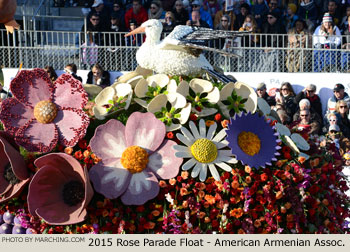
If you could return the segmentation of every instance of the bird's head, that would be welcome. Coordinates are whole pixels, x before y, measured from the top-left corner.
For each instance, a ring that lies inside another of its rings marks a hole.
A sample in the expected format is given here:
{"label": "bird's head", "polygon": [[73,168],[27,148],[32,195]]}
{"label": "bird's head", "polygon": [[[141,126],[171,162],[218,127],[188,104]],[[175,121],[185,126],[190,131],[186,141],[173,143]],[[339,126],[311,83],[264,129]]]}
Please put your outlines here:
{"label": "bird's head", "polygon": [[161,33],[163,28],[162,24],[159,20],[155,19],[150,19],[145,22],[139,27],[125,35],[125,37],[130,36],[136,34],[145,32],[146,34],[146,39],[153,41],[159,41]]}

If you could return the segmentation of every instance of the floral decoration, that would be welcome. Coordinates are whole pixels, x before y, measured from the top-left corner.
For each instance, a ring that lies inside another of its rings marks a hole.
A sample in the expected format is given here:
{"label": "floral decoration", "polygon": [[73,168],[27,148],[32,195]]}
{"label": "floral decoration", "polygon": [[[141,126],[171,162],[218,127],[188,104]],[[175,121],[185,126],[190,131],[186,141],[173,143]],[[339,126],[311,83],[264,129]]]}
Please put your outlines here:
{"label": "floral decoration", "polygon": [[87,214],[86,207],[92,198],[93,194],[93,190],[90,183],[87,169],[81,167],[80,163],[71,156],[64,153],[51,153],[36,159],[34,164],[39,168],[29,185],[28,200],[28,207],[29,211],[32,215],[40,217],[50,224],[57,225],[67,225],[81,222],[86,218]]}
{"label": "floral decoration", "polygon": [[0,119],[8,133],[15,136],[16,143],[29,151],[36,152],[48,152],[52,150],[58,142],[66,146],[74,146],[85,134],[89,123],[89,119],[83,109],[87,102],[87,95],[83,88],[81,83],[69,74],[62,74],[53,84],[45,71],[41,69],[35,69],[33,70],[22,70],[11,82],[10,89],[13,94],[13,98],[6,99],[1,104]]}
{"label": "floral decoration", "polygon": [[228,146],[231,148],[232,154],[236,155],[238,160],[239,160],[243,163],[255,168],[264,167],[267,165],[272,165],[271,161],[276,161],[275,155],[279,155],[278,151],[280,148],[277,143],[281,140],[277,139],[278,133],[274,133],[274,127],[272,127],[265,121],[264,117],[261,117],[257,114],[243,113],[240,115],[235,115],[231,120],[228,126],[227,135]]}
{"label": "floral decoration", "polygon": [[95,190],[102,194],[107,198],[114,199],[120,196],[123,203],[129,205],[140,205],[157,196],[159,191],[158,178],[168,179],[176,175],[183,159],[175,157],[172,147],[177,144],[170,140],[164,140],[166,130],[165,125],[161,122],[151,113],[146,113],[134,112],[129,118],[125,126],[117,120],[110,120],[105,124],[97,127],[94,137],[90,140],[91,149],[102,161],[91,168],[89,174]]}

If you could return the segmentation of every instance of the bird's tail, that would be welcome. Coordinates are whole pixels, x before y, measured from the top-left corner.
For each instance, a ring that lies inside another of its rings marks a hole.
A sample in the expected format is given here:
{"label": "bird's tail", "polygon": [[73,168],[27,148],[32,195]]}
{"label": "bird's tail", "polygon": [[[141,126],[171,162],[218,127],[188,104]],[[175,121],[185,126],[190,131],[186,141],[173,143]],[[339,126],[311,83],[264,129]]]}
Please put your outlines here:
{"label": "bird's tail", "polygon": [[237,80],[232,76],[227,76],[223,74],[224,73],[218,71],[214,69],[204,68],[202,68],[210,77],[215,79],[225,84],[231,82],[236,82]]}

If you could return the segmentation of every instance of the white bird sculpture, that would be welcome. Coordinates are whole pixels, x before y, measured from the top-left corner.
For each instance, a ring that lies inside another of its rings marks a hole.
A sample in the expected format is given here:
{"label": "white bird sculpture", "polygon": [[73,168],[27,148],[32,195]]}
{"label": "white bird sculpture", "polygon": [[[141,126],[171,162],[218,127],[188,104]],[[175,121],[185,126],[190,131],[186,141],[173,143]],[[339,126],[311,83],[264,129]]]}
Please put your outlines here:
{"label": "white bird sculpture", "polygon": [[241,35],[241,33],[230,31],[215,31],[211,29],[198,27],[180,25],[176,26],[172,32],[162,41],[160,39],[163,27],[161,21],[154,19],[146,21],[139,27],[124,36],[130,36],[139,33],[146,32],[146,39],[136,53],[136,60],[141,67],[155,71],[157,73],[161,73],[171,75],[176,75],[197,76],[205,71],[213,71],[213,67],[207,60],[202,53],[203,49],[207,50],[223,52],[222,50],[208,47],[202,44],[207,40],[237,36]]}

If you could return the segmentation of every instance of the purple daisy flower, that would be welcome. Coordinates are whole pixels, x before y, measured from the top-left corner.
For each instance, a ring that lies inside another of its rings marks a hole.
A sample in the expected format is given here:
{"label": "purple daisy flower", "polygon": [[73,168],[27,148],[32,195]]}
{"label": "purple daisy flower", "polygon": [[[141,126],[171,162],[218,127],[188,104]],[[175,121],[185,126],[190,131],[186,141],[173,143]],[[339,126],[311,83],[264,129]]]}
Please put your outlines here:
{"label": "purple daisy flower", "polygon": [[227,135],[226,140],[228,141],[228,145],[231,149],[232,154],[236,155],[237,160],[240,160],[244,164],[257,168],[261,167],[265,168],[265,165],[271,165],[271,161],[278,161],[274,156],[280,154],[276,151],[281,148],[276,144],[280,141],[278,138],[278,133],[274,132],[274,127],[272,127],[266,122],[264,117],[261,117],[257,114],[243,113],[240,115],[236,115],[230,119],[230,122],[226,131]]}

